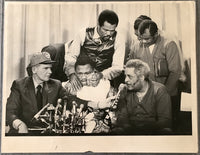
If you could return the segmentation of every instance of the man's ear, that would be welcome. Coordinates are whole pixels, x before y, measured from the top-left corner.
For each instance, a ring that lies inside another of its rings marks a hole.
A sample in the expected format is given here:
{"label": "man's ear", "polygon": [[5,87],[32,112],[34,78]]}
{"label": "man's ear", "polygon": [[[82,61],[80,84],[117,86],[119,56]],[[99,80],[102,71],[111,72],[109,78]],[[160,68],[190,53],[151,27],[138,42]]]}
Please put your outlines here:
{"label": "man's ear", "polygon": [[154,34],[154,38],[157,38],[158,34],[159,34],[158,31]]}
{"label": "man's ear", "polygon": [[33,74],[36,73],[37,69],[37,66],[33,66],[32,68],[32,72]]}

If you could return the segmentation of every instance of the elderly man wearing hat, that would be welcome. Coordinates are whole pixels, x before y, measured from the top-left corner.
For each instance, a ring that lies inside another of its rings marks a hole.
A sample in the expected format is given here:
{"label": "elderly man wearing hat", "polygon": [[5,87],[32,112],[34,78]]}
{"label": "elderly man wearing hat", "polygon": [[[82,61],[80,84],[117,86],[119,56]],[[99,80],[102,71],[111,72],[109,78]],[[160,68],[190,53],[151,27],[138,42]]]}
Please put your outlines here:
{"label": "elderly man wearing hat", "polygon": [[58,98],[62,98],[66,95],[65,91],[62,87],[61,82],[50,78],[52,65],[55,61],[51,60],[49,53],[45,52],[40,53],[36,53],[31,57],[29,66],[31,67],[33,75],[21,79],[15,80],[12,85],[10,95],[7,100],[6,111],[6,120],[11,129],[10,131],[16,131],[19,133],[28,133],[28,127],[32,126],[31,121],[35,114],[40,110],[48,103],[56,105]]}

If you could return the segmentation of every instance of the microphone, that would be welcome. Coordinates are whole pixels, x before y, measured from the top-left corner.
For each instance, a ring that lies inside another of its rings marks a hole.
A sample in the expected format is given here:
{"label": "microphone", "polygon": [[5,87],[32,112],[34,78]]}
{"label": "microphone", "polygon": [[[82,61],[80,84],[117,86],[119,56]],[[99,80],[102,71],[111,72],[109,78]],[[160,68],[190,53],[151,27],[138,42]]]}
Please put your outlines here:
{"label": "microphone", "polygon": [[[54,123],[57,124],[58,118],[60,117],[57,116],[58,110],[58,109],[61,105],[62,99],[59,98],[57,101],[57,104],[55,109],[54,118]],[[56,125],[55,126],[56,129]]]}
{"label": "microphone", "polygon": [[76,110],[77,104],[74,100],[72,103],[72,121],[74,121],[76,113]]}
{"label": "microphone", "polygon": [[76,114],[76,108],[77,104],[74,100],[72,103],[73,107],[72,108],[72,114]]}
{"label": "microphone", "polygon": [[57,101],[57,104],[55,110],[55,115],[57,115],[58,110],[59,106],[60,108],[61,106],[62,99],[59,98]]}
{"label": "microphone", "polygon": [[81,104],[79,110],[79,117],[81,113],[83,111],[84,105],[85,104]]}
{"label": "microphone", "polygon": [[80,107],[80,111],[81,113],[84,107],[84,104],[81,104]]}
{"label": "microphone", "polygon": [[127,85],[122,83],[119,85],[118,91],[119,95],[121,91],[127,88]]}
{"label": "microphone", "polygon": [[40,115],[50,104],[51,103],[49,103],[45,105],[39,112],[35,114],[31,121],[34,119],[38,120],[38,119]]}
{"label": "microphone", "polygon": [[127,89],[127,85],[122,83],[121,83],[118,88],[118,91],[113,103],[111,104],[111,108],[116,109],[117,103],[120,96],[120,94],[123,90]]}
{"label": "microphone", "polygon": [[62,118],[61,118],[63,122],[63,132],[65,132],[66,120],[66,110],[67,102],[66,98],[62,98],[64,99],[64,104],[63,109]]}
{"label": "microphone", "polygon": [[65,99],[64,99],[64,103],[63,110],[62,117],[65,118],[66,114],[67,100]]}
{"label": "microphone", "polygon": [[55,109],[56,108],[52,105],[54,104],[50,104],[48,108],[47,107],[47,111],[49,111],[49,120],[52,124],[53,119],[52,118],[52,113]]}
{"label": "microphone", "polygon": [[57,101],[56,109],[58,109],[62,101],[62,99],[60,97]]}

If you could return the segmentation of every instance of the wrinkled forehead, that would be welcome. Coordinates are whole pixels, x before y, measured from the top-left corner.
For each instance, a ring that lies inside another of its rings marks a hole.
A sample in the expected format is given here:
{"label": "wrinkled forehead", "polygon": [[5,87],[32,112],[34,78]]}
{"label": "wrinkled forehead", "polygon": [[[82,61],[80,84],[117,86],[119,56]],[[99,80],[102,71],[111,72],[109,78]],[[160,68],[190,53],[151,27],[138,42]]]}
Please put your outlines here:
{"label": "wrinkled forehead", "polygon": [[108,31],[115,31],[116,27],[117,27],[116,24],[112,24],[107,21],[105,21],[101,27],[102,28]]}
{"label": "wrinkled forehead", "polygon": [[133,76],[137,75],[135,73],[135,68],[133,67],[126,67],[124,71],[125,75]]}
{"label": "wrinkled forehead", "polygon": [[85,64],[87,65],[78,65],[76,68],[76,72],[79,73],[87,73],[93,71],[93,69],[91,65],[89,64]]}

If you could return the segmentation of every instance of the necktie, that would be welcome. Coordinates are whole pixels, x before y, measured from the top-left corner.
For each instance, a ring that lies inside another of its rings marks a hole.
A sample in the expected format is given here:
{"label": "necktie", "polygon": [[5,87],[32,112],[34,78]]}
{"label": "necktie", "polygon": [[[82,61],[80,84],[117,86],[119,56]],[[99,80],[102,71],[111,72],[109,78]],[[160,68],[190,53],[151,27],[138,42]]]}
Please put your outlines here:
{"label": "necktie", "polygon": [[42,92],[41,91],[42,87],[43,86],[39,85],[37,87],[37,92],[36,96],[37,102],[38,112],[42,107]]}

